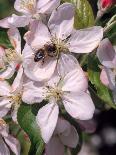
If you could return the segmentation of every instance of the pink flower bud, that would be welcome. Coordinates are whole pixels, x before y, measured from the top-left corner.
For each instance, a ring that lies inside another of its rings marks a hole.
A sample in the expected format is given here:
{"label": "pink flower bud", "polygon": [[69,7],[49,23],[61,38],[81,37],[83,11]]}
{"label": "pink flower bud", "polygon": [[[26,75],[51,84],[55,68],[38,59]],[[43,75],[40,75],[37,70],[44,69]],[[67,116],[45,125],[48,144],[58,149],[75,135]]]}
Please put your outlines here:
{"label": "pink flower bud", "polygon": [[109,7],[114,4],[116,4],[116,0],[101,0],[101,7],[104,8]]}

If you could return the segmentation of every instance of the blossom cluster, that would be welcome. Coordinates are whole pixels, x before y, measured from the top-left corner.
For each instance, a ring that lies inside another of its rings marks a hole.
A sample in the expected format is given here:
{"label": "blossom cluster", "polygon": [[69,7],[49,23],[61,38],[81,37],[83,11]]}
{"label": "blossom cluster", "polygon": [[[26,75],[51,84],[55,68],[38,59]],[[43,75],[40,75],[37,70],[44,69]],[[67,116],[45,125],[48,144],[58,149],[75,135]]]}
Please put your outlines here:
{"label": "blossom cluster", "polygon": [[[46,101],[37,113],[36,120],[37,124],[40,129],[42,138],[46,144],[46,154],[56,155],[56,149],[59,149],[58,155],[64,155],[64,146],[75,148],[78,143],[78,134],[76,130],[69,122],[62,118],[61,113],[64,111],[68,113],[72,118],[80,120],[88,120],[92,118],[95,110],[95,107],[88,90],[88,80],[86,75],[80,65],[77,59],[78,55],[92,52],[95,49],[99,46],[97,53],[99,60],[104,67],[101,74],[101,80],[116,94],[115,78],[116,74],[115,70],[116,64],[116,54],[108,39],[101,41],[103,37],[103,28],[100,26],[95,26],[88,28],[77,30],[74,27],[74,21],[75,7],[70,3],[65,3],[61,4],[60,0],[16,0],[14,4],[14,9],[21,14],[20,16],[15,14],[0,21],[0,27],[8,29],[7,33],[12,46],[12,48],[8,48],[0,47],[0,139],[0,145],[0,155],[4,150],[4,154],[9,154],[8,149],[1,137],[3,137],[15,154],[20,154],[20,149],[19,144],[15,143],[13,138],[8,136],[8,130],[6,133],[6,124],[2,119],[8,114],[10,114],[13,120],[18,123],[17,116],[17,112],[22,102],[30,105],[43,103],[43,101]],[[18,27],[25,27],[26,32],[22,39]],[[13,77],[13,81],[11,85],[7,81]],[[109,58],[108,49],[109,47],[112,54]],[[12,138],[15,145],[11,144],[10,138]],[[25,40],[25,46],[22,45],[23,39]],[[114,98],[116,101],[116,97],[114,94]],[[5,153],[6,150],[8,153]]]}

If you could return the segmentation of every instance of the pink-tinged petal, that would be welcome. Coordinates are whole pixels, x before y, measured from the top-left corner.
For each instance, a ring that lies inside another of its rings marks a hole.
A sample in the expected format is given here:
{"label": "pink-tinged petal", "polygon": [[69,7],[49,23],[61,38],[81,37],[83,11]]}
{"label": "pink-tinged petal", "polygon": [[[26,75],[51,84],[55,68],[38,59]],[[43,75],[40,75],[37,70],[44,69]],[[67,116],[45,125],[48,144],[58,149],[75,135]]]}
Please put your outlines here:
{"label": "pink-tinged petal", "polygon": [[1,118],[5,116],[8,112],[10,109],[12,104],[11,104],[9,99],[3,99],[1,100],[0,98],[0,116]]}
{"label": "pink-tinged petal", "polygon": [[93,116],[93,115],[95,108],[92,100],[90,96],[88,96],[90,95],[84,92],[79,92],[81,93],[68,93],[64,95],[62,99],[63,99],[63,103],[67,112],[74,118],[82,120],[88,120],[92,118]]}
{"label": "pink-tinged petal", "polygon": [[51,58],[51,57],[47,59],[43,64],[42,61],[38,62],[34,62],[34,57],[30,58],[32,59],[27,59],[28,61],[26,62],[25,60],[24,67],[24,71],[27,77],[31,79],[31,80],[38,81],[44,81],[50,79],[50,78],[53,74],[55,70],[57,64],[57,60],[55,58]]}
{"label": "pink-tinged petal", "polygon": [[4,59],[5,53],[5,49],[0,46],[0,70],[2,70],[4,68],[5,64]]}
{"label": "pink-tinged petal", "polygon": [[55,72],[52,77],[51,77],[49,81],[46,81],[45,85],[50,86],[48,87],[56,88],[61,78],[62,77],[58,75],[57,72]]}
{"label": "pink-tinged petal", "polygon": [[46,155],[64,155],[65,154],[64,149],[64,147],[62,143],[59,138],[60,137],[52,137],[48,144],[46,144],[45,149]]}
{"label": "pink-tinged petal", "polygon": [[34,21],[33,21],[30,26],[30,31],[28,31],[25,35],[25,39],[28,44],[32,46],[33,49],[38,49],[43,48],[43,47],[46,43],[51,42],[50,40],[51,38],[50,33],[46,25],[45,25],[40,21],[36,21],[38,20]]}
{"label": "pink-tinged petal", "polygon": [[55,135],[59,135],[59,137],[60,139],[64,146],[65,145],[69,147],[72,147],[73,148],[74,146],[75,148],[78,142],[78,135],[74,127],[67,121],[63,119],[59,118],[57,124],[55,131],[54,135],[55,133]]}
{"label": "pink-tinged petal", "polygon": [[31,46],[30,46],[27,44],[26,43],[22,52],[23,58],[24,63],[25,62],[29,60],[26,59],[31,59],[29,58],[33,57],[34,53],[34,50],[32,50]]}
{"label": "pink-tinged petal", "polygon": [[77,121],[79,125],[82,130],[83,131],[87,133],[94,133],[96,129],[96,127],[97,125],[95,120],[88,120],[84,121],[80,120],[77,120]]}
{"label": "pink-tinged petal", "polygon": [[91,52],[98,46],[100,42],[103,37],[103,28],[99,26],[94,26],[94,27],[83,29],[74,31],[71,36],[67,44],[67,45],[69,48],[70,52],[79,53],[87,53]]}
{"label": "pink-tinged petal", "polygon": [[12,92],[20,92],[21,88],[22,88],[23,80],[23,69],[22,65],[21,65],[15,78],[12,85]]}
{"label": "pink-tinged petal", "polygon": [[10,152],[8,148],[4,142],[1,136],[0,137],[0,155],[10,155]]}
{"label": "pink-tinged petal", "polygon": [[15,49],[17,53],[21,54],[21,37],[19,32],[17,28],[12,27],[12,29],[11,27],[8,31],[8,35],[12,45]]}
{"label": "pink-tinged petal", "polygon": [[57,125],[55,130],[54,135],[62,135],[60,134],[67,136],[70,134],[71,130],[71,126],[69,122],[64,119],[60,118],[58,118]]}
{"label": "pink-tinged petal", "polygon": [[115,50],[112,45],[110,41],[108,40],[110,39],[105,38],[107,39],[102,40],[99,46],[97,51],[97,55],[102,65],[103,65],[109,68],[115,68],[116,66],[116,54]]}
{"label": "pink-tinged petal", "polygon": [[39,110],[37,115],[36,118],[37,123],[40,128],[41,134],[43,139],[45,143],[48,143],[51,137],[52,136],[56,126],[58,118],[59,110],[58,106],[55,102],[57,101],[52,100],[51,102],[44,106]]}
{"label": "pink-tinged petal", "polygon": [[107,68],[104,68],[105,71],[109,82],[109,87],[112,91],[113,90],[116,88],[116,80],[115,82],[116,73],[114,73],[111,69]]}
{"label": "pink-tinged petal", "polygon": [[61,39],[66,39],[71,33],[73,29],[74,19],[74,6],[72,4],[68,3],[65,3],[61,5],[55,10],[54,10],[49,20],[48,25],[51,32],[53,36],[56,36]]}
{"label": "pink-tinged petal", "polygon": [[30,18],[26,16],[20,16],[13,14],[12,15],[12,16],[5,18],[1,20],[0,21],[0,27],[6,28],[17,27],[24,27],[29,24],[30,20]]}
{"label": "pink-tinged petal", "polygon": [[10,24],[8,21],[11,17],[7,17],[5,18],[0,20],[0,27],[5,28],[10,28],[11,25]]}
{"label": "pink-tinged petal", "polygon": [[9,147],[12,151],[13,152],[17,155],[20,155],[20,145],[18,140],[10,135],[7,135],[9,136],[4,138],[5,140],[5,141]]}
{"label": "pink-tinged petal", "polygon": [[76,130],[72,125],[71,127],[70,132],[68,136],[62,134],[61,133],[60,138],[63,144],[69,147],[74,148],[77,146],[79,139],[78,134]]}
{"label": "pink-tinged petal", "polygon": [[22,99],[25,103],[30,104],[32,104],[42,102],[43,99],[45,99],[46,92],[46,88],[45,90],[44,87],[39,83],[38,83],[29,82],[24,85],[24,90],[22,95]]}
{"label": "pink-tinged petal", "polygon": [[67,54],[61,53],[60,57],[58,61],[57,69],[59,74],[63,77],[68,73],[79,66],[79,64],[77,60],[73,55],[69,54]]}
{"label": "pink-tinged petal", "polygon": [[0,71],[0,79],[8,79],[12,77],[15,71],[16,65],[16,63],[12,62],[2,71]]}
{"label": "pink-tinged petal", "polygon": [[63,85],[62,89],[65,93],[65,91],[68,92],[75,92],[86,91],[88,87],[88,82],[86,77],[83,71],[79,65],[78,68],[75,69],[70,72],[64,77],[63,81]]}
{"label": "pink-tinged petal", "polygon": [[103,68],[100,75],[100,79],[103,84],[108,87],[109,86],[109,82],[107,74],[104,68]]}
{"label": "pink-tinged petal", "polygon": [[0,81],[0,96],[8,96],[10,94],[11,90],[11,88],[8,82],[4,81]]}
{"label": "pink-tinged petal", "polygon": [[28,25],[30,21],[31,20],[29,16],[25,16],[25,15],[20,16],[13,14],[12,15],[12,16],[8,18],[8,22],[10,25],[10,27],[14,27],[12,26],[17,27],[24,27]]}
{"label": "pink-tinged petal", "polygon": [[35,12],[36,2],[36,0],[30,0],[32,1],[28,0],[29,1],[21,0],[15,0],[14,7],[17,11],[27,15],[31,14]]}
{"label": "pink-tinged petal", "polygon": [[37,4],[37,12],[40,13],[44,14],[48,14],[52,13],[52,11],[60,5],[60,0],[46,0],[42,1],[44,0],[39,0]]}

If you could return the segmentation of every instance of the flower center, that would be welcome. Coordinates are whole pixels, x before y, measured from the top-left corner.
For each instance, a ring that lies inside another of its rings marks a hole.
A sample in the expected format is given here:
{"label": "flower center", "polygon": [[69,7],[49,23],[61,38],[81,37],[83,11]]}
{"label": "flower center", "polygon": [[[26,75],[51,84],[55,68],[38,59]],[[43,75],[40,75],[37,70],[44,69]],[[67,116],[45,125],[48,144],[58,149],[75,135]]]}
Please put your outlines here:
{"label": "flower center", "polygon": [[1,117],[0,119],[0,126],[5,126],[6,124],[6,123]]}
{"label": "flower center", "polygon": [[62,90],[57,87],[56,88],[48,87],[47,86],[48,90],[47,93],[47,97],[45,98],[50,99],[48,98],[53,97],[57,100],[55,101],[60,101],[63,93]]}
{"label": "flower center", "polygon": [[8,98],[10,98],[10,102],[11,102],[14,109],[20,108],[19,107],[21,103],[21,94],[19,93],[15,95],[12,95]]}
{"label": "flower center", "polygon": [[20,55],[13,49],[9,49],[11,48],[5,50],[5,59],[4,57],[5,62],[10,63],[8,62],[17,61],[17,63],[20,63],[22,60],[21,55]]}
{"label": "flower center", "polygon": [[37,0],[21,0],[21,4],[20,2],[21,9],[27,9],[32,12],[34,9],[34,5],[36,1]]}
{"label": "flower center", "polygon": [[63,52],[69,52],[69,51],[66,45],[66,40],[64,40],[64,41],[59,38],[59,40],[57,37],[53,37],[52,39],[52,43],[55,45],[57,53],[57,55],[58,57],[60,53]]}

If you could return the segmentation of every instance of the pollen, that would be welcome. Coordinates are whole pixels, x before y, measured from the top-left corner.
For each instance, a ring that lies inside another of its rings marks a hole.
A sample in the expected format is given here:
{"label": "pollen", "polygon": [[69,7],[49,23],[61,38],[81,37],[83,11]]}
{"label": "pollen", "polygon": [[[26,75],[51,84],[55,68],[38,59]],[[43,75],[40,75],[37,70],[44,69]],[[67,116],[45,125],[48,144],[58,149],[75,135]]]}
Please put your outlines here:
{"label": "pollen", "polygon": [[5,52],[5,58],[4,58],[7,63],[8,61],[8,63],[12,61],[16,61],[20,62],[21,60],[21,56],[17,54],[17,53],[14,49],[8,48],[10,49],[6,49]]}
{"label": "pollen", "polygon": [[57,51],[57,55],[58,57],[61,52],[67,53],[65,52],[69,52],[69,51],[66,45],[66,41],[64,39],[64,41],[60,39],[57,38],[57,37],[53,37],[55,38],[51,38],[53,39],[51,40],[54,45],[56,46]]}
{"label": "pollen", "polygon": [[35,0],[22,0],[20,4],[22,10],[23,9],[29,9],[27,10],[33,11],[35,2]]}
{"label": "pollen", "polygon": [[55,101],[60,101],[62,96],[62,92],[63,93],[61,89],[60,91],[60,89],[56,87],[57,88],[51,88],[49,87],[47,94],[47,99],[51,98],[49,97],[53,97],[57,100]]}
{"label": "pollen", "polygon": [[21,94],[20,93],[18,94],[14,95],[16,94],[10,96],[9,98],[11,103],[12,103],[13,110],[14,109],[20,108],[19,107],[21,103]]}
{"label": "pollen", "polygon": [[6,124],[6,122],[2,119],[0,117],[0,126],[5,126]]}

